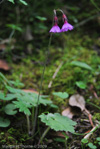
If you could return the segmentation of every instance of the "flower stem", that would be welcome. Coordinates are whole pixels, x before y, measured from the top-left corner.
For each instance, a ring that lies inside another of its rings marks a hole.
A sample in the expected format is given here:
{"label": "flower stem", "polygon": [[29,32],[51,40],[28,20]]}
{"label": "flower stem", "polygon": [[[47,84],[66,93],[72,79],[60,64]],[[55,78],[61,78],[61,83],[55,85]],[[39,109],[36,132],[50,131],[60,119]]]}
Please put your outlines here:
{"label": "flower stem", "polygon": [[34,124],[34,107],[32,107],[32,127]]}
{"label": "flower stem", "polygon": [[50,34],[49,44],[48,45],[48,49],[46,53],[46,56],[43,68],[42,77],[41,75],[41,80],[40,84],[38,97],[37,102],[36,111],[35,109],[34,123],[32,131],[32,136],[34,137],[35,130],[37,121],[38,111],[38,107],[39,103],[40,95],[42,89],[42,85],[44,77],[44,74],[46,66],[47,60],[48,60],[49,50],[51,44],[52,34]]}
{"label": "flower stem", "polygon": [[43,134],[42,135],[40,139],[38,144],[42,143],[43,140],[46,135],[50,129],[50,127],[47,127]]}
{"label": "flower stem", "polygon": [[26,115],[27,125],[28,133],[30,136],[30,122],[29,117],[30,116]]}

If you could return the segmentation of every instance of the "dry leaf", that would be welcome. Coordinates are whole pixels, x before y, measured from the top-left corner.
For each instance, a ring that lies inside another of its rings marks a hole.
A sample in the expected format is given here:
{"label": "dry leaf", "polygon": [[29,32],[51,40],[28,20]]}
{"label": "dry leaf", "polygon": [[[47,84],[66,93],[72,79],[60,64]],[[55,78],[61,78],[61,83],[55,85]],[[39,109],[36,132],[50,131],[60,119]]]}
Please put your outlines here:
{"label": "dry leaf", "polygon": [[3,60],[0,60],[0,69],[2,69],[6,71],[10,70],[10,68],[7,63]]}
{"label": "dry leaf", "polygon": [[62,113],[63,116],[66,116],[70,118],[71,120],[74,115],[74,113],[72,112],[70,107],[66,108]]}
{"label": "dry leaf", "polygon": [[69,104],[72,106],[74,106],[78,107],[83,111],[85,108],[85,101],[84,97],[78,94],[74,95],[72,95],[69,100]]}
{"label": "dry leaf", "polygon": [[38,92],[33,89],[23,89],[24,92],[34,93],[39,94]]}

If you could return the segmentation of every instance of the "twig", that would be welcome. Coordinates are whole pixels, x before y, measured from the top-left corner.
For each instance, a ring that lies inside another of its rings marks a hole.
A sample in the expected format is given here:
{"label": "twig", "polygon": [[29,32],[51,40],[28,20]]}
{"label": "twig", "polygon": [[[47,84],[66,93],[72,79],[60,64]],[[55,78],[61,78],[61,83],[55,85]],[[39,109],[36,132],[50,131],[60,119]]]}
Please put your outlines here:
{"label": "twig", "polygon": [[85,139],[89,139],[89,138],[94,131],[98,128],[100,127],[100,122],[96,120],[95,121],[96,124],[95,127],[92,121],[92,117],[93,117],[87,109],[84,109],[84,113],[87,115],[88,115],[90,122],[93,127],[91,131],[83,138]]}
{"label": "twig", "polygon": [[89,138],[92,134],[99,126],[100,124],[95,124],[97,125],[93,128],[92,129],[84,138],[85,139],[89,139]]}
{"label": "twig", "polygon": [[[61,62],[57,69],[56,70],[52,77],[52,79],[56,79],[54,78],[58,75],[57,74],[62,66],[64,62]],[[51,80],[48,86],[48,88],[51,88],[51,86],[53,82],[52,80]]]}
{"label": "twig", "polygon": [[89,111],[85,108],[84,110],[84,114],[88,116],[89,118],[90,123],[93,128],[95,127],[92,121],[92,116]]}

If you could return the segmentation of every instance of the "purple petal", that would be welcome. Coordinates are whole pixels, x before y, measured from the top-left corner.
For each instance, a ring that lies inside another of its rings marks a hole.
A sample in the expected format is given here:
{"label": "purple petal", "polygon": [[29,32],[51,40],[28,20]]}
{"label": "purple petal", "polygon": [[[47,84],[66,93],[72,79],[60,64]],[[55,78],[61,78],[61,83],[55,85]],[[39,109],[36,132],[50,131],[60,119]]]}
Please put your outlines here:
{"label": "purple petal", "polygon": [[58,25],[54,25],[49,32],[57,33],[61,32],[59,26]]}
{"label": "purple petal", "polygon": [[65,32],[66,31],[74,29],[73,28],[73,26],[72,25],[68,23],[64,23],[64,25],[62,27],[61,32]]}

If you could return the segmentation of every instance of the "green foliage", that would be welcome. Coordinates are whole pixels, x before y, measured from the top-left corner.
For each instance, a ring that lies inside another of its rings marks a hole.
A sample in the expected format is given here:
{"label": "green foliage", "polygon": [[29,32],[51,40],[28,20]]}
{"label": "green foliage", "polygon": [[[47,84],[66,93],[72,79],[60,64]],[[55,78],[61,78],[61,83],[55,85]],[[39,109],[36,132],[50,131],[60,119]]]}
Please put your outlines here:
{"label": "green foliage", "polygon": [[14,0],[7,0],[10,2],[14,4]]}
{"label": "green foliage", "polygon": [[10,81],[9,79],[9,83],[15,86],[16,87],[24,87],[24,84],[19,81],[21,80]]}
{"label": "green foliage", "polygon": [[[13,88],[11,87],[6,85],[6,87],[9,91],[11,93],[6,95],[8,96],[4,96],[4,93],[0,93],[0,99],[3,100],[16,100],[17,98],[17,101],[12,101],[17,109],[18,107],[19,109],[20,112],[24,112],[25,114],[29,115],[31,114],[29,109],[33,107],[36,107],[37,105],[38,98],[38,94],[34,93],[29,93],[22,91],[24,90]],[[46,99],[44,99],[48,96],[40,95],[38,104],[42,104],[46,106],[49,105],[53,106],[52,105],[52,101]]]}
{"label": "green foliage", "polygon": [[96,140],[99,141],[100,141],[100,137],[97,137]]}
{"label": "green foliage", "polygon": [[53,113],[48,113],[46,116],[44,113],[40,115],[39,118],[41,118],[42,123],[43,122],[52,129],[54,129],[56,131],[68,131],[74,133],[74,127],[76,124],[77,123],[73,121],[67,117],[63,116],[58,113],[52,114]]}
{"label": "green foliage", "polygon": [[[21,0],[19,0],[19,2],[25,5],[29,5],[25,2],[27,1]],[[10,2],[14,4],[15,3],[14,0],[7,0]]]}
{"label": "green foliage", "polygon": [[8,127],[10,124],[10,120],[9,119],[5,119],[2,117],[0,117],[0,127]]}
{"label": "green foliage", "polygon": [[92,67],[91,67],[87,64],[83,62],[77,61],[73,61],[72,60],[71,65],[80,67],[88,70],[92,70]]}
{"label": "green foliage", "polygon": [[26,1],[22,0],[19,0],[21,3],[27,6],[28,5]]}
{"label": "green foliage", "polygon": [[14,115],[18,112],[15,110],[16,108],[14,104],[7,104],[4,108],[5,113],[9,115]]}
{"label": "green foliage", "polygon": [[89,148],[92,149],[97,149],[97,147],[92,143],[88,143]]}
{"label": "green foliage", "polygon": [[88,140],[87,139],[83,139],[80,141],[84,144],[88,143]]}
{"label": "green foliage", "polygon": [[45,17],[37,16],[35,17],[41,21],[46,21],[48,19]]}
{"label": "green foliage", "polygon": [[63,99],[68,98],[68,96],[69,96],[67,92],[54,92],[53,95],[55,95]]}
{"label": "green foliage", "polygon": [[16,30],[22,32],[22,28],[17,25],[13,24],[7,24],[6,26],[14,30]]}
{"label": "green foliage", "polygon": [[82,81],[77,81],[76,84],[79,88],[84,89],[86,88],[86,83],[85,83]]}
{"label": "green foliage", "polygon": [[16,108],[19,108],[19,112],[22,112],[27,115],[31,115],[31,113],[29,109],[29,108],[32,106],[26,103],[24,102],[26,101],[20,100],[22,101],[18,100],[20,101],[13,101],[14,104]]}

